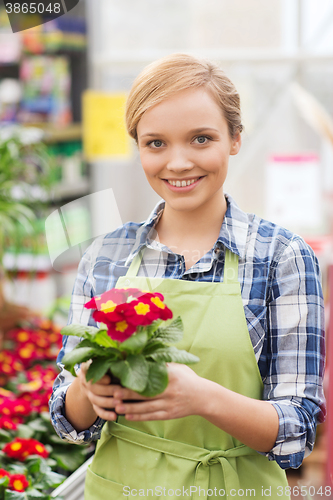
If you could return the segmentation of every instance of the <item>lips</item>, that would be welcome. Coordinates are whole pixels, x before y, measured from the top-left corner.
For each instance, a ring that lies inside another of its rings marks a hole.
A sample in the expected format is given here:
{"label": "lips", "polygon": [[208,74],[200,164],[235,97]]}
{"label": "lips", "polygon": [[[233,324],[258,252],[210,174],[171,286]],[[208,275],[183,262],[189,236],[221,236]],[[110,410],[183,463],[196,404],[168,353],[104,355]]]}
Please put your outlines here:
{"label": "lips", "polygon": [[199,176],[194,178],[188,179],[178,179],[180,180],[167,179],[167,180],[169,183],[170,184],[177,187],[184,187],[192,184],[200,178]]}
{"label": "lips", "polygon": [[[172,191],[179,192],[185,192],[189,191],[193,189],[201,182],[204,177],[205,176],[201,176],[201,177],[190,178],[186,179],[163,179],[163,180],[168,188]],[[175,184],[171,184],[172,181]]]}

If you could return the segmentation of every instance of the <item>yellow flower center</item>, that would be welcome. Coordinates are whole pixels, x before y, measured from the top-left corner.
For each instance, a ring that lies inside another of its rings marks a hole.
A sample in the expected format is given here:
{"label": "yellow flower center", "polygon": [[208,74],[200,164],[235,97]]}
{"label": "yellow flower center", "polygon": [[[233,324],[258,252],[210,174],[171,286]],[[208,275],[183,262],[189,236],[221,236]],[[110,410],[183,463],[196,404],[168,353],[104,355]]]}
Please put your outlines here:
{"label": "yellow flower center", "polygon": [[118,304],[115,303],[111,300],[110,300],[105,303],[101,304],[101,311],[106,312],[113,312]]}
{"label": "yellow flower center", "polygon": [[11,449],[14,451],[17,451],[21,449],[22,448],[22,444],[20,443],[14,443],[11,445]]}
{"label": "yellow flower center", "polygon": [[124,320],[123,321],[117,322],[116,325],[116,331],[124,332],[127,328],[128,327],[128,323]]}
{"label": "yellow flower center", "polygon": [[17,337],[18,341],[23,342],[29,339],[29,334],[27,332],[23,331],[22,331],[20,332],[19,332]]}
{"label": "yellow flower center", "polygon": [[21,480],[16,479],[15,481],[14,479],[13,486],[14,490],[19,491],[23,490],[24,488],[23,484]]}
{"label": "yellow flower center", "polygon": [[36,446],[36,450],[41,453],[43,453],[45,450],[43,446],[38,444]]}
{"label": "yellow flower center", "polygon": [[33,350],[29,347],[24,348],[20,349],[20,356],[24,358],[30,358],[32,356]]}
{"label": "yellow flower center", "polygon": [[18,405],[14,407],[14,409],[16,412],[23,411],[25,410],[24,406],[20,405]]}
{"label": "yellow flower center", "polygon": [[151,300],[156,306],[162,309],[166,308],[165,307],[165,304],[161,301],[159,297],[153,297]]}
{"label": "yellow flower center", "polygon": [[139,304],[133,307],[138,315],[146,315],[150,310],[150,306],[147,304],[140,302],[139,303]]}

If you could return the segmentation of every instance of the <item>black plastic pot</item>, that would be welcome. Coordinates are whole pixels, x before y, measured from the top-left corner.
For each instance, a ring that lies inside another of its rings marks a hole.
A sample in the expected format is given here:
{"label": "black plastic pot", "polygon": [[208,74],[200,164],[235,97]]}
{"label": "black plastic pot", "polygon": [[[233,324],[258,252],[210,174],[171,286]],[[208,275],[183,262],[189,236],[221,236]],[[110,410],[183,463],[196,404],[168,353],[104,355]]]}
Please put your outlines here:
{"label": "black plastic pot", "polygon": [[[121,383],[119,378],[114,375],[113,375],[109,370],[107,374],[111,379],[111,384],[119,385],[122,387],[123,387]],[[133,403],[142,402],[142,400],[134,399],[129,399],[127,400],[123,400],[124,403]],[[116,411],[115,413],[120,416],[124,416],[124,414],[118,414]],[[107,410],[109,409],[104,408]]]}

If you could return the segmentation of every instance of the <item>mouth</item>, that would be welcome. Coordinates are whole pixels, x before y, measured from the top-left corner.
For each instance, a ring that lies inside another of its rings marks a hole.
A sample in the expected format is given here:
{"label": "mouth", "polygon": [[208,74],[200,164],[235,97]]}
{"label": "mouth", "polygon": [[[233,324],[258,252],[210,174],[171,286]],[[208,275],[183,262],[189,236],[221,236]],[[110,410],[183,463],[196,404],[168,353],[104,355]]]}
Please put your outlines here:
{"label": "mouth", "polygon": [[203,177],[204,176],[187,179],[181,179],[177,180],[169,179],[162,179],[165,181],[169,184],[175,187],[184,187],[189,186],[193,184]]}
{"label": "mouth", "polygon": [[201,183],[205,176],[201,176],[197,177],[184,179],[162,179],[165,184],[171,191],[181,193],[185,193],[189,191],[191,191],[196,188],[197,185]]}

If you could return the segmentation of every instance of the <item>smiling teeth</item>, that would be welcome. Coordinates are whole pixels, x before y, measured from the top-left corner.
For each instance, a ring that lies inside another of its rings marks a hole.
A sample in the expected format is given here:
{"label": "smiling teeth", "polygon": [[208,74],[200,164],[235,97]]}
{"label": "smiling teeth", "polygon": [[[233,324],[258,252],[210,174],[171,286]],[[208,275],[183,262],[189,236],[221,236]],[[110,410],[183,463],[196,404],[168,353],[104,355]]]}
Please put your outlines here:
{"label": "smiling teeth", "polygon": [[168,180],[168,183],[176,187],[183,187],[188,186],[192,184],[198,180],[198,178],[194,179],[186,181],[172,181]]}

